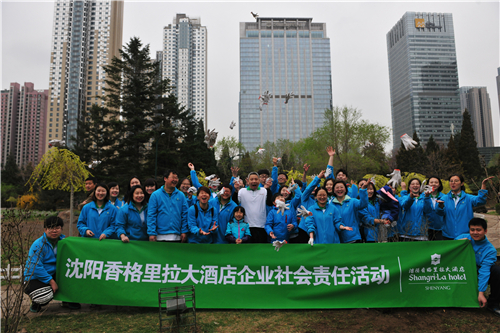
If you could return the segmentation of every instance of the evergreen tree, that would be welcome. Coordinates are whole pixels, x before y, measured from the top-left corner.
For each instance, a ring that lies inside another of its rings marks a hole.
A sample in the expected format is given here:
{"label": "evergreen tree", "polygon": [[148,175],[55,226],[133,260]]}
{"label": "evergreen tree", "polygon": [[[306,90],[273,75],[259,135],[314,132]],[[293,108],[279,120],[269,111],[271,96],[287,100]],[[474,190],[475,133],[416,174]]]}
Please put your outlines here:
{"label": "evergreen tree", "polygon": [[20,170],[16,163],[14,155],[10,154],[7,158],[5,162],[6,163],[2,165],[2,184],[6,184],[19,185],[21,181],[20,172]]}
{"label": "evergreen tree", "polygon": [[251,153],[247,151],[243,156],[239,164],[239,170],[240,168],[239,174],[241,178],[241,179],[245,180],[249,173],[253,171],[258,171],[254,169],[254,168],[252,160],[250,154]]}
{"label": "evergreen tree", "polygon": [[477,144],[474,133],[469,112],[466,109],[463,114],[462,128],[460,134],[460,139],[458,143],[458,153],[464,170],[465,176],[471,179],[478,180],[483,174],[479,158],[479,153],[477,148]]}
{"label": "evergreen tree", "polygon": [[[450,166],[449,174],[457,173],[459,174],[463,174],[462,162],[461,161],[459,157],[458,151],[456,147],[455,140],[455,136],[451,135],[446,149],[443,156],[444,162],[446,164]],[[447,179],[449,175],[446,175],[444,179]]]}
{"label": "evergreen tree", "polygon": [[401,146],[396,156],[396,161],[398,169],[402,172],[412,172],[424,174],[426,173],[426,165],[427,159],[424,150],[420,144],[420,139],[415,131],[413,135],[413,140],[417,142],[417,146],[413,149],[409,150],[406,150],[402,142]]}
{"label": "evergreen tree", "polygon": [[440,149],[439,145],[436,142],[433,137],[433,135],[431,135],[427,143],[425,151],[425,154],[428,156],[432,153],[438,152]]}

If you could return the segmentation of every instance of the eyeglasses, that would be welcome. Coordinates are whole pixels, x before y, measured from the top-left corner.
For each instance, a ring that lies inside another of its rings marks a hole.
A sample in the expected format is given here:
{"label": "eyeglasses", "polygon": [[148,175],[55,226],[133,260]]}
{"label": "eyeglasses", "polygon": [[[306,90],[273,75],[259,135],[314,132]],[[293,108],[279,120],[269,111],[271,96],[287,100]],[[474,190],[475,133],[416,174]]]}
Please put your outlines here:
{"label": "eyeglasses", "polygon": [[49,227],[46,229],[53,230],[62,230],[62,227],[60,226],[56,226],[54,227]]}

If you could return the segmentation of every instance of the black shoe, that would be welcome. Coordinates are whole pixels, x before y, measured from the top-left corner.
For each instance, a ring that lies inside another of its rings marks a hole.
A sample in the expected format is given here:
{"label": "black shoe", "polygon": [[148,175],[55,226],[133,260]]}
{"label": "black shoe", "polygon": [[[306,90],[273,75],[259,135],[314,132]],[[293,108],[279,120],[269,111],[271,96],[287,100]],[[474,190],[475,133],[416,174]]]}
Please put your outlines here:
{"label": "black shoe", "polygon": [[36,303],[32,303],[30,307],[30,312],[35,313],[37,313],[41,311],[42,310],[42,306],[41,305]]}
{"label": "black shoe", "polygon": [[81,305],[79,303],[63,302],[62,301],[61,307],[63,307],[67,308],[71,310],[74,310],[81,309]]}
{"label": "black shoe", "polygon": [[496,305],[498,306],[487,306],[487,309],[495,314],[495,315],[500,317],[500,306]]}

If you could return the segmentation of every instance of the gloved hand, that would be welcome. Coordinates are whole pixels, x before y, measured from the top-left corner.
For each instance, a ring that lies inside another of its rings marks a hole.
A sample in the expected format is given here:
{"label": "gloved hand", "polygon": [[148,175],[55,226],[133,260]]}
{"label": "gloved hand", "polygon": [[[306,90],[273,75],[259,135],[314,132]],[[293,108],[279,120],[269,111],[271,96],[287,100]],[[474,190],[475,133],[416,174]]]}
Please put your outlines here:
{"label": "gloved hand", "polygon": [[405,133],[405,134],[401,136],[401,140],[406,150],[410,150],[415,148],[418,144],[417,142],[412,139],[409,135]]}
{"label": "gloved hand", "polygon": [[218,198],[219,197],[223,195],[225,192],[225,188],[224,187],[218,192],[217,193]]}
{"label": "gloved hand", "polygon": [[332,174],[332,170],[331,168],[327,168],[325,172],[325,178],[326,178]]}
{"label": "gloved hand", "polygon": [[394,169],[392,173],[387,175],[388,176],[392,176],[392,178],[386,183],[394,188],[401,184],[401,173],[399,169]]}
{"label": "gloved hand", "polygon": [[189,193],[196,194],[197,192],[197,191],[196,187],[192,186],[194,187],[190,187],[187,192]]}
{"label": "gloved hand", "polygon": [[287,241],[286,240],[282,241],[279,241],[277,240],[272,243],[272,245],[276,248],[274,249],[278,252],[281,247],[285,244],[287,244]]}
{"label": "gloved hand", "polygon": [[282,212],[282,215],[284,215],[284,211],[289,209],[290,204],[286,204],[285,202],[278,200],[276,200],[276,206],[278,209],[278,213]]}
{"label": "gloved hand", "polygon": [[233,120],[230,124],[230,129],[232,130],[236,125],[236,124]]}
{"label": "gloved hand", "polygon": [[297,212],[298,212],[297,216],[302,216],[304,218],[314,215],[309,211],[302,205],[298,208],[297,207]]}
{"label": "gloved hand", "polygon": [[255,153],[257,154],[261,154],[262,155],[265,150],[264,148],[259,148],[257,152]]}
{"label": "gloved hand", "polygon": [[292,193],[296,190],[298,189],[298,184],[294,183],[293,185],[288,188],[288,190],[291,194]]}
{"label": "gloved hand", "polygon": [[309,243],[312,247],[314,244],[314,239],[312,238],[310,238],[308,242],[308,245]]}

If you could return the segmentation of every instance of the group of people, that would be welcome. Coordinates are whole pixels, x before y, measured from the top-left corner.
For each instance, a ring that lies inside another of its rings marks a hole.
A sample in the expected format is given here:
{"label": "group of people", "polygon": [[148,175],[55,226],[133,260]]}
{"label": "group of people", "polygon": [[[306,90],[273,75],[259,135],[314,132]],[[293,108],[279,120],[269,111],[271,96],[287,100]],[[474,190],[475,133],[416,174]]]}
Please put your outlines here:
{"label": "group of people", "polygon": [[[118,239],[125,243],[133,241],[178,242],[227,244],[283,242],[315,244],[410,241],[469,239],[473,245],[478,263],[479,281],[479,303],[497,310],[500,316],[500,268],[494,265],[496,253],[485,236],[487,229],[486,221],[473,218],[473,207],[485,204],[487,196],[486,186],[488,179],[484,180],[477,196],[465,193],[463,176],[456,174],[449,177],[451,192],[443,194],[441,180],[437,177],[429,177],[425,188],[418,178],[411,179],[407,186],[403,182],[398,196],[391,184],[377,190],[374,180],[364,179],[349,182],[346,170],[338,170],[334,175],[333,162],[335,151],[330,146],[327,150],[329,157],[327,168],[321,172],[307,185],[306,176],[309,166],[305,163],[303,178],[289,181],[287,174],[278,170],[278,158],[273,158],[273,170],[263,169],[249,173],[244,182],[238,175],[239,168],[233,167],[231,182],[222,185],[216,175],[207,176],[208,186],[200,184],[193,164],[189,162],[190,176],[182,179],[174,169],[164,172],[164,184],[159,188],[153,178],[142,183],[138,177],[132,177],[128,183],[123,201],[118,198],[120,191],[118,183],[101,184],[91,177],[84,182],[89,196],[78,206],[81,210],[77,225],[80,236],[103,239]],[[40,280],[46,291],[58,289],[54,278],[57,240],[62,238],[62,219],[46,221],[44,235],[32,245],[30,256],[44,248],[49,260],[37,264],[34,270],[29,261],[24,275],[31,277],[28,285],[33,286],[33,280]],[[488,301],[482,295],[490,282],[492,292]],[[39,275],[45,265],[53,267]],[[41,304],[35,297],[30,294],[34,304]],[[40,290],[37,285],[27,291]]]}

